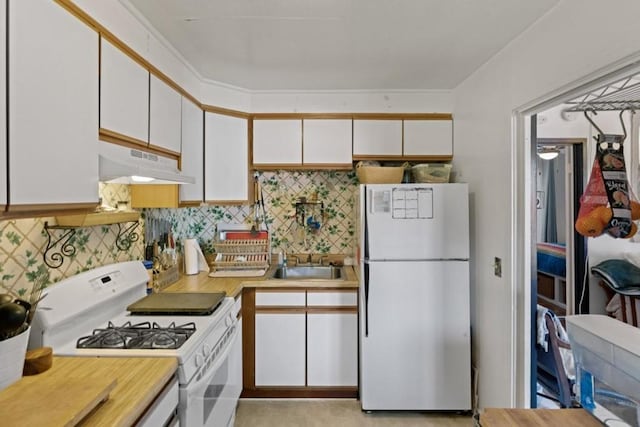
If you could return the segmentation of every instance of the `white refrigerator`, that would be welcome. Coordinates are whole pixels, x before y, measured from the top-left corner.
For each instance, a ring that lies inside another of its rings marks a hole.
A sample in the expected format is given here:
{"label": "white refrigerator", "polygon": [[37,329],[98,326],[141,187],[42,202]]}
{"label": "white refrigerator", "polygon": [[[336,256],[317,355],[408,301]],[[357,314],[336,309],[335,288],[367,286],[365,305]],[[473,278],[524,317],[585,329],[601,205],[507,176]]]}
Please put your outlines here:
{"label": "white refrigerator", "polygon": [[360,397],[362,410],[448,410],[465,411],[471,409],[470,314],[469,299],[469,221],[468,188],[466,184],[377,184],[360,186],[358,235],[358,261],[361,282],[360,297]]}

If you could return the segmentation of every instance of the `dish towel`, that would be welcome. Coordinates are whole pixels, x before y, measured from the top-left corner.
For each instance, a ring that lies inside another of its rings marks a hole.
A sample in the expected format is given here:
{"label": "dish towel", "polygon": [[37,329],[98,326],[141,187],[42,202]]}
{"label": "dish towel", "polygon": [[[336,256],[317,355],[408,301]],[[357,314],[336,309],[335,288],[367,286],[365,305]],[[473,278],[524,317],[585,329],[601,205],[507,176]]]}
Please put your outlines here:
{"label": "dish towel", "polygon": [[[540,305],[537,305],[537,343],[546,351],[548,351],[548,342],[546,337],[549,333],[545,320],[545,315],[549,313],[554,322],[556,329],[558,338],[563,341],[569,343],[569,337],[560,321],[552,311]],[[559,350],[563,363],[563,367],[568,378],[571,380],[575,380],[575,368],[573,355],[571,349],[561,348]]]}

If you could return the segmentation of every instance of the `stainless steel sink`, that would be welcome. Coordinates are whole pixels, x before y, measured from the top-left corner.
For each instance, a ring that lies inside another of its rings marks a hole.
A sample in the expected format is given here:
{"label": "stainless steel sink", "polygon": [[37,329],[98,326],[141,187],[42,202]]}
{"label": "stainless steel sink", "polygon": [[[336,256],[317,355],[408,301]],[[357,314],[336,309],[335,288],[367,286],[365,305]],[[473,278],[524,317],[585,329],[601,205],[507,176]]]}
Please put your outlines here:
{"label": "stainless steel sink", "polygon": [[272,277],[275,279],[290,280],[305,280],[314,279],[337,280],[345,280],[345,276],[342,267],[328,266],[292,266],[290,267],[279,267],[275,269]]}

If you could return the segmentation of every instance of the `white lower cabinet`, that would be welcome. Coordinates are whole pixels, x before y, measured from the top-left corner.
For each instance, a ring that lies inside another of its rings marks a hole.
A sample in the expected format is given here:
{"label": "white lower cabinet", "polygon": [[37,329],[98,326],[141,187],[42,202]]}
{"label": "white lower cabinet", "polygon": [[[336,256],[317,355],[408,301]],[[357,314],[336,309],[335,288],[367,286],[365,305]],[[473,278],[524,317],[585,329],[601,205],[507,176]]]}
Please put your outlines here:
{"label": "white lower cabinet", "polygon": [[305,386],[305,313],[256,313],[255,318],[255,386]]}
{"label": "white lower cabinet", "polygon": [[332,388],[349,387],[355,388],[358,384],[358,330],[357,291],[349,290],[341,291],[309,290],[301,292],[296,290],[255,292],[255,387],[306,387],[308,391],[314,387]]}
{"label": "white lower cabinet", "polygon": [[357,358],[357,345],[358,341],[357,328],[357,313],[344,313],[333,312],[329,313],[309,313],[307,319],[307,385],[312,386],[357,386],[357,375],[358,371]]}

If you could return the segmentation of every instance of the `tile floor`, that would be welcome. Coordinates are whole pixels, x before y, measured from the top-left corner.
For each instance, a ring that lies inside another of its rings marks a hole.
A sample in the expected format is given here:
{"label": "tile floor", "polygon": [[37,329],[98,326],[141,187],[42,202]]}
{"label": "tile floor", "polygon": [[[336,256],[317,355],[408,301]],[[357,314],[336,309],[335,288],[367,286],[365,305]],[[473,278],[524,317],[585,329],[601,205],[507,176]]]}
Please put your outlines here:
{"label": "tile floor", "polygon": [[265,400],[241,399],[236,415],[235,427],[362,427],[441,427],[470,427],[474,425],[473,420],[470,416],[450,414],[388,412],[368,414],[361,411],[359,401],[352,399],[322,400]]}

